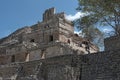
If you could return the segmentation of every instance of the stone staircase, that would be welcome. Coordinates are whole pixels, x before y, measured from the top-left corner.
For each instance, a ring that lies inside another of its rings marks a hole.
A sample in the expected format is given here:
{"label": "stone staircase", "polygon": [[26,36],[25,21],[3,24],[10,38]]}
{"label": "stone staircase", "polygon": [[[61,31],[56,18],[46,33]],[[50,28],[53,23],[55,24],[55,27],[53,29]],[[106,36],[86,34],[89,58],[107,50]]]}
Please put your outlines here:
{"label": "stone staircase", "polygon": [[11,67],[4,67],[0,68],[0,75],[1,79],[0,80],[11,80],[9,79],[14,80],[16,79],[16,75],[18,67],[13,67],[9,66]]}
{"label": "stone staircase", "polygon": [[22,65],[18,68],[18,72],[16,73],[17,75],[16,80],[40,80],[38,79],[37,78],[38,73],[39,75],[41,64],[42,66],[42,62],[37,61],[39,62],[35,61],[37,62],[31,62],[33,61],[23,64],[20,64]]}

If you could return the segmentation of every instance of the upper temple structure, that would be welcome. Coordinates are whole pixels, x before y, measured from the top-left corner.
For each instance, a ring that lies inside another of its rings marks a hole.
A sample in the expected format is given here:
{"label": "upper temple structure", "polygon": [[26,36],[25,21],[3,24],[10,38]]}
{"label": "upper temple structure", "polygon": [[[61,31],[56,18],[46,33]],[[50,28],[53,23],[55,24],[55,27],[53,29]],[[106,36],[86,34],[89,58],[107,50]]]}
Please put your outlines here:
{"label": "upper temple structure", "polygon": [[88,40],[81,37],[76,34],[74,34],[74,30],[73,23],[65,19],[65,17],[64,12],[55,14],[55,8],[51,8],[47,10],[46,10],[43,15],[43,21],[29,27],[24,27],[20,29],[17,30],[8,36],[4,38],[0,39],[0,64],[6,64],[14,62],[23,62],[37,60],[43,59],[51,57],[63,55],[70,54],[74,54],[75,50],[77,53],[78,54],[86,54],[91,53],[98,52],[98,48],[94,45]]}

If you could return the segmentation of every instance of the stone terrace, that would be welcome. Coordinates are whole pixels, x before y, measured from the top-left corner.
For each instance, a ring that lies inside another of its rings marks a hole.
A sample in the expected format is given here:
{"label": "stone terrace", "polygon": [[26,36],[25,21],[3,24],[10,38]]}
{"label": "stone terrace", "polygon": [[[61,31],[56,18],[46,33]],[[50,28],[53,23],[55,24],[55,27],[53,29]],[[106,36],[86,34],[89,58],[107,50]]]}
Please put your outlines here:
{"label": "stone terrace", "polygon": [[[120,50],[116,50],[114,51],[110,51],[100,52],[96,54],[91,54],[83,55],[77,56],[79,55],[65,55],[51,58],[45,59],[47,60],[42,60],[34,61],[23,63],[17,63],[17,67],[14,66],[16,65],[12,65],[9,67],[4,65],[4,69],[3,67],[0,67],[0,77],[4,78],[6,78],[4,79],[13,77],[16,78],[18,80],[53,80],[88,80],[120,80]],[[22,67],[19,72],[18,69],[21,67]],[[17,74],[17,76],[14,75]]]}

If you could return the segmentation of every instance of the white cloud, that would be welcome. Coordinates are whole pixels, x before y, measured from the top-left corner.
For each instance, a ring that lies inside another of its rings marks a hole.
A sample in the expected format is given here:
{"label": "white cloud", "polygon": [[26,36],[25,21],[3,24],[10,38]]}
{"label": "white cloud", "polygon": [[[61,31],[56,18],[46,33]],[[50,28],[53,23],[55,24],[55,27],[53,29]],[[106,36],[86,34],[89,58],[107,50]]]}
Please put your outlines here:
{"label": "white cloud", "polygon": [[80,18],[81,17],[86,16],[84,15],[88,15],[86,13],[78,12],[74,15],[66,15],[66,19],[72,21]]}
{"label": "white cloud", "polygon": [[79,34],[81,32],[75,31],[74,32],[75,34]]}
{"label": "white cloud", "polygon": [[103,31],[103,32],[108,33],[112,31],[112,30],[108,28],[104,28]]}

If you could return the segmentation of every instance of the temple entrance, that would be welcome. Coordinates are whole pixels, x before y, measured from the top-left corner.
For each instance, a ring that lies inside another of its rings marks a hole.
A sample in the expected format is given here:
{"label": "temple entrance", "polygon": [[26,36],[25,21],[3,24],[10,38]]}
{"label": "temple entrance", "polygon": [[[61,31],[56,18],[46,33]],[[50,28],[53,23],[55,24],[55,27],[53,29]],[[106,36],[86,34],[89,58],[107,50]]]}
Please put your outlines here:
{"label": "temple entrance", "polygon": [[53,40],[53,35],[50,35],[49,38],[49,42],[52,42]]}

